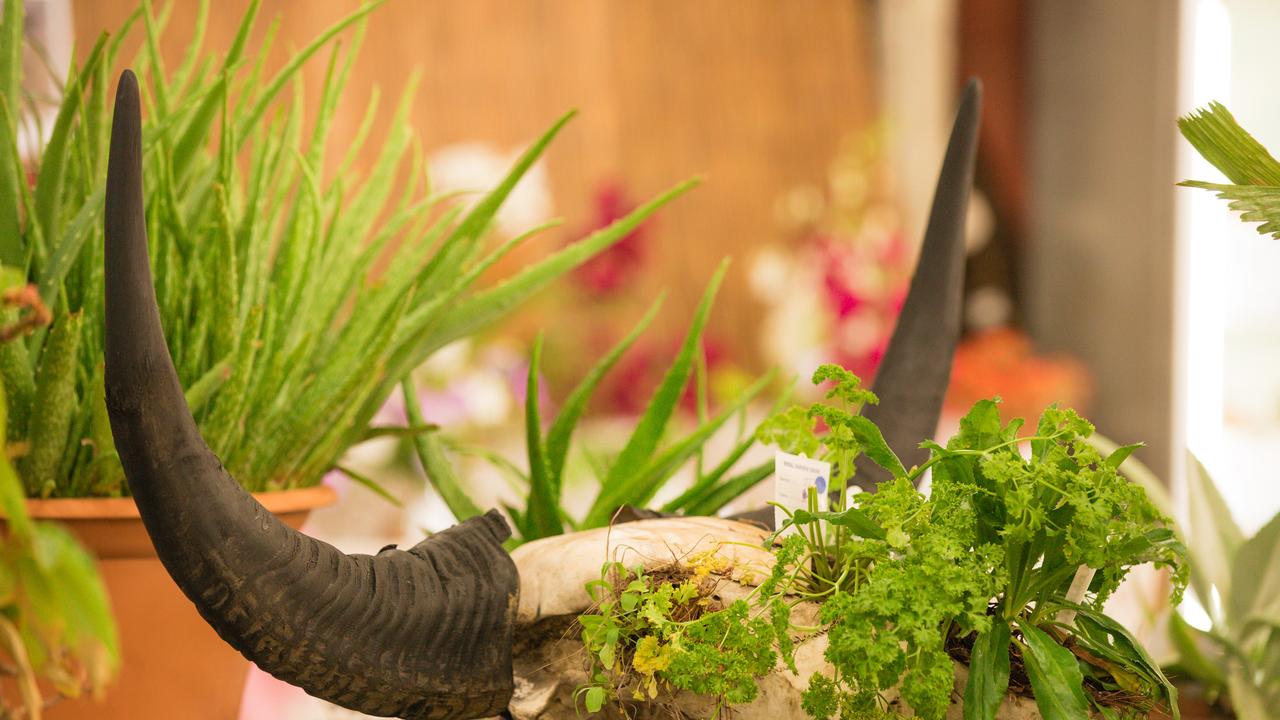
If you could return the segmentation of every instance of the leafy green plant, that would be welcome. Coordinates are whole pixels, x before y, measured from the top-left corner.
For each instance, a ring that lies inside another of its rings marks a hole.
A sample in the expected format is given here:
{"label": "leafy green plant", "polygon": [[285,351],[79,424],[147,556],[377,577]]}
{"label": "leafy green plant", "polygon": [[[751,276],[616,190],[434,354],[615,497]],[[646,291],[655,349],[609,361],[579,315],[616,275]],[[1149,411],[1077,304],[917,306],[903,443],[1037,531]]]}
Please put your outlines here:
{"label": "leafy green plant", "polygon": [[[273,74],[266,65],[274,30],[254,49],[249,48],[259,4],[252,2],[229,49],[219,57],[202,51],[208,0],[201,2],[193,40],[178,66],[168,71],[158,46],[168,17],[145,0],[114,38],[104,35],[69,74],[50,140],[36,163],[34,188],[22,181],[16,148],[22,15],[21,0],[5,0],[0,47],[0,263],[23,269],[55,316],[49,331],[38,330],[0,351],[0,371],[14,408],[7,439],[28,449],[17,468],[31,496],[117,495],[127,492],[111,440],[102,397],[102,212],[109,117],[107,98],[123,38],[140,31],[145,40],[133,65],[143,86],[145,198],[157,297],[168,344],[202,434],[232,473],[254,491],[312,485],[352,446],[366,437],[368,422],[402,377],[442,346],[488,327],[541,288],[620,239],[656,210],[697,183],[681,182],[626,217],[489,287],[476,288],[482,274],[536,231],[493,246],[485,231],[510,192],[571,117],[568,113],[537,140],[496,187],[467,207],[431,191],[415,137],[407,123],[415,82],[408,82],[372,169],[362,176],[351,170],[380,107],[375,93],[360,129],[339,158],[330,158],[328,134],[362,37],[364,19],[379,3],[365,4],[297,51]],[[323,51],[329,53],[318,113],[308,126],[299,68]],[[349,29],[350,43],[336,42]],[[380,259],[388,269],[375,275]]]}
{"label": "leafy green plant", "polygon": [[711,575],[724,561],[713,552],[703,552],[669,569],[646,572],[642,565],[629,570],[617,561],[604,564],[600,578],[586,587],[596,605],[578,618],[588,656],[591,681],[574,692],[589,712],[599,712],[606,701],[656,700],[661,692],[684,690],[717,698],[716,717],[726,705],[749,702],[758,696],[757,680],[774,669],[778,655],[775,647],[789,647],[790,608],[780,597],[757,609],[745,598],[724,606],[712,599],[716,587]]}
{"label": "leafy green plant", "polygon": [[[1212,478],[1196,458],[1188,455],[1188,517],[1181,529],[1191,559],[1191,587],[1212,622],[1208,631],[1197,630],[1175,613],[1171,619],[1171,635],[1180,656],[1177,669],[1205,683],[1211,700],[1225,691],[1237,716],[1249,720],[1269,717],[1280,704],[1280,547],[1280,514],[1248,539],[1235,522]],[[1280,238],[1280,163],[1240,125],[1223,105],[1215,103],[1179,120],[1179,127],[1186,139],[1229,180],[1229,184],[1187,181],[1180,184],[1215,191],[1246,222],[1260,222],[1258,232]]]}
{"label": "leafy green plant", "polygon": [[[898,716],[884,693],[895,690],[918,717],[941,719],[952,705],[957,662],[969,666],[962,702],[965,720],[992,720],[1008,694],[1027,687],[1046,720],[1144,717],[1160,706],[1179,716],[1176,690],[1137,640],[1101,608],[1133,566],[1148,563],[1171,569],[1176,598],[1187,582],[1182,545],[1141,487],[1126,480],[1116,471],[1137,446],[1120,447],[1103,455],[1089,443],[1094,427],[1070,410],[1048,408],[1031,436],[1019,436],[1022,420],[1001,423],[996,401],[977,402],[946,447],[925,440],[931,456],[923,465],[907,469],[887,446],[878,427],[856,413],[877,399],[846,369],[825,365],[813,375],[814,384],[833,383],[825,401],[779,413],[757,430],[762,441],[833,462],[831,510],[820,511],[812,498],[808,509],[792,510],[774,538],[775,567],[747,598],[725,608],[706,606],[708,594],[695,580],[713,571],[703,559],[661,574],[607,564],[588,589],[597,605],[579,619],[592,669],[592,680],[578,691],[587,709],[595,712],[609,699],[650,698],[666,688],[716,695],[722,706],[754,699],[753,684],[782,658],[795,672],[793,632],[825,631],[832,674],[813,673],[802,703],[810,717],[876,720]],[[845,496],[858,455],[865,454],[893,476],[874,492]],[[713,657],[688,646],[690,607],[698,625],[716,628]],[[819,603],[819,627],[792,627],[790,608],[804,600]],[[734,684],[700,683],[709,666]],[[915,484],[932,470],[931,492],[923,495]],[[778,541],[789,526],[798,531]]]}
{"label": "leafy green plant", "polygon": [[[656,301],[636,326],[595,365],[572,390],[545,431],[539,414],[541,338],[534,345],[527,378],[525,416],[527,472],[503,461],[502,470],[515,476],[527,495],[523,507],[507,507],[521,541],[561,534],[568,529],[585,529],[607,525],[620,506],[646,507],[675,472],[696,459],[697,475],[687,490],[661,507],[666,513],[711,514],[773,473],[771,462],[734,474],[734,467],[755,442],[753,434],[745,431],[745,408],[771,383],[773,373],[762,376],[712,416],[706,411],[703,375],[694,373],[701,348],[702,335],[728,263],[722,263],[707,287],[680,348],[651,397],[633,432],[615,457],[593,465],[601,489],[583,518],[573,518],[562,503],[567,461],[574,432],[600,382],[653,321],[663,300]],[[479,514],[479,507],[467,494],[444,455],[441,440],[430,432],[415,437],[415,449],[427,476],[459,520]],[[700,405],[699,422],[692,430],[664,443],[681,398],[692,375],[696,375]],[[735,445],[719,463],[706,469],[702,461],[706,442],[736,416],[740,418]],[[404,397],[411,425],[422,425],[422,413],[411,384],[404,384]]]}
{"label": "leafy green plant", "polygon": [[1280,165],[1261,144],[1239,125],[1235,118],[1221,103],[1214,103],[1178,120],[1179,130],[1200,154],[1228,178],[1229,184],[1187,180],[1179,185],[1213,191],[1221,198],[1227,200],[1231,209],[1241,213],[1241,220],[1245,222],[1259,222],[1258,233],[1280,238]]}
{"label": "leafy green plant", "polygon": [[[821,602],[830,642],[826,655],[836,675],[812,678],[805,706],[816,718],[872,710],[880,693],[896,686],[917,715],[941,719],[950,705],[955,676],[952,657],[968,654],[969,674],[964,706],[966,720],[991,720],[1008,691],[1012,666],[1025,675],[1044,718],[1082,718],[1093,710],[1114,717],[1143,717],[1156,703],[1167,703],[1177,717],[1176,691],[1135,639],[1100,608],[1132,566],[1147,563],[1174,568],[1175,594],[1186,584],[1181,545],[1141,488],[1123,479],[1115,470],[1137,446],[1126,446],[1105,457],[1086,442],[1094,428],[1072,411],[1052,408],[1044,413],[1034,435],[1020,438],[1021,419],[1002,425],[995,401],[981,401],[962,419],[960,432],[945,447],[926,440],[930,460],[908,471],[884,443],[874,425],[849,413],[848,408],[876,400],[860,388],[857,378],[837,367],[824,367],[813,381],[836,381],[828,397],[841,403],[788,411],[761,428],[761,437],[792,452],[824,450],[836,462],[831,475],[848,480],[857,453],[864,453],[894,476],[874,493],[833,497],[831,512],[797,511],[786,522],[803,530],[785,542],[779,556],[802,595]],[[926,497],[916,490],[916,481],[932,469],[932,492]],[[814,434],[814,419],[823,418],[827,430]],[[1022,445],[1030,446],[1030,458],[1019,453]]]}
{"label": "leafy green plant", "polygon": [[[1274,589],[1280,578],[1280,514],[1249,538],[1235,521],[1211,475],[1193,454],[1187,453],[1188,514],[1175,529],[1187,548],[1190,588],[1211,623],[1207,630],[1194,627],[1176,611],[1169,616],[1169,635],[1178,657],[1170,672],[1202,683],[1206,700],[1212,703],[1228,697],[1233,712],[1243,720],[1263,720],[1280,701],[1280,628],[1275,621],[1279,602]],[[1145,466],[1131,459],[1122,469],[1131,480],[1144,486],[1162,511],[1172,514],[1172,499],[1161,490],[1163,483]]]}
{"label": "leafy green plant", "polygon": [[[7,452],[0,454],[0,592],[0,677],[11,676],[18,698],[0,697],[0,718],[23,717],[40,720],[47,701],[37,681],[44,680],[60,697],[70,697],[99,692],[114,673],[119,661],[116,637],[103,586],[91,558],[65,529],[53,523],[32,521],[27,514],[22,486]],[[23,291],[23,277],[10,270],[1,284],[7,306]],[[8,405],[0,388],[0,429],[7,427]],[[7,337],[14,326],[6,323],[2,329]],[[16,321],[21,323],[38,314],[34,313]]]}
{"label": "leafy green plant", "polygon": [[1192,455],[1189,459],[1189,501],[1197,507],[1182,529],[1191,561],[1191,587],[1213,623],[1207,631],[1194,628],[1175,612],[1170,619],[1170,633],[1179,654],[1178,671],[1206,683],[1211,699],[1225,691],[1237,716],[1243,720],[1261,720],[1270,716],[1280,703],[1280,598],[1276,591],[1280,578],[1280,513],[1249,538],[1236,524],[1207,470]]}

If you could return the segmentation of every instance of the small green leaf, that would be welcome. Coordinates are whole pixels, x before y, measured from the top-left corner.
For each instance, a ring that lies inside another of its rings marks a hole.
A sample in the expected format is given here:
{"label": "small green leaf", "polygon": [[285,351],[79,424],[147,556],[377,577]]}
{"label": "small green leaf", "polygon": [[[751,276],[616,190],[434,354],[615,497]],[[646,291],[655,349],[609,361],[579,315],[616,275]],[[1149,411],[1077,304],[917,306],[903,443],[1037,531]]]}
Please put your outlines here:
{"label": "small green leaf", "polygon": [[961,447],[975,449],[985,448],[1000,442],[1002,429],[997,401],[990,399],[983,399],[974,404],[970,410],[960,421],[960,431],[956,437]]}
{"label": "small green leaf", "polygon": [[795,510],[791,521],[795,525],[807,525],[819,521],[823,521],[836,526],[847,527],[860,537],[875,539],[886,539],[887,535],[885,530],[870,517],[866,512],[855,506],[851,506],[841,511],[821,512],[812,512],[802,509]]}
{"label": "small green leaf", "polygon": [[887,444],[879,428],[869,419],[860,415],[854,415],[848,418],[855,438],[862,447],[863,453],[878,465],[891,473],[894,478],[903,478],[907,477],[907,471],[900,460]]}
{"label": "small green leaf", "polygon": [[1193,454],[1187,453],[1187,522],[1184,527],[1186,544],[1190,555],[1192,570],[1192,583],[1203,604],[1211,614],[1218,604],[1210,601],[1215,592],[1225,598],[1233,597],[1231,568],[1235,565],[1237,552],[1244,541],[1244,535],[1236,523],[1224,499],[1206,469]]}
{"label": "small green leaf", "polygon": [[602,709],[605,695],[603,687],[597,686],[593,686],[586,691],[585,696],[585,706],[588,711],[594,713],[598,712]]}
{"label": "small green leaf", "polygon": [[1019,621],[1019,628],[1026,643],[1020,645],[1037,706],[1045,720],[1083,720],[1089,717],[1089,702],[1083,691],[1083,677],[1076,659],[1071,651],[1054,641],[1051,637],[1029,622]]}
{"label": "small green leaf", "polygon": [[1231,626],[1242,631],[1246,624],[1256,619],[1280,618],[1280,514],[1277,514],[1251,538],[1243,543],[1236,554],[1234,565],[1231,569],[1231,591],[1225,598],[1227,619]]}
{"label": "small green leaf", "polygon": [[1010,670],[1010,649],[1011,635],[1008,623],[997,617],[988,631],[979,634],[974,644],[969,666],[969,677],[964,693],[964,720],[995,720],[997,712],[1007,693]]}
{"label": "small green leaf", "polygon": [[1227,681],[1222,658],[1208,656],[1201,648],[1198,639],[1203,633],[1186,622],[1178,612],[1172,612],[1169,617],[1169,636],[1178,654],[1177,667],[1194,679],[1204,683],[1210,689],[1220,690],[1225,687]]}
{"label": "small green leaf", "polygon": [[1116,470],[1128,459],[1131,454],[1145,445],[1144,443],[1134,443],[1127,445],[1121,446],[1107,456],[1105,462],[1106,466]]}

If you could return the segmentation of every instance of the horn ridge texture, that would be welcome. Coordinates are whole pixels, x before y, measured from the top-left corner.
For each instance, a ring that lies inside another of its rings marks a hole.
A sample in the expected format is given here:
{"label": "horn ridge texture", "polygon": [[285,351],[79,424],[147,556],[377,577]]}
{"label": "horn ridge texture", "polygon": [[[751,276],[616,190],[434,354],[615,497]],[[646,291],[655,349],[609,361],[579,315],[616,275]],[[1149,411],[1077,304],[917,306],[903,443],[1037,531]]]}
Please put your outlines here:
{"label": "horn ridge texture", "polygon": [[496,510],[440,533],[406,551],[393,549],[374,555],[349,555],[285,526],[232,479],[198,433],[165,343],[150,273],[142,189],[142,149],[138,83],[132,72],[125,71],[118,86],[111,138],[105,208],[106,398],[116,448],[144,524],[167,571],[218,634],[260,668],[321,698],[364,713],[413,719],[475,718],[496,715],[507,707],[513,688],[511,643],[518,588],[517,569],[501,545],[511,532]]}
{"label": "horn ridge texture", "polygon": [[[920,440],[934,435],[947,389],[955,347],[960,336],[965,262],[965,231],[967,210],[973,177],[981,115],[981,82],[975,78],[968,81],[953,126],[940,174],[918,262],[909,292],[873,386],[881,403],[865,408],[863,413],[880,427],[887,442],[908,468],[925,462],[928,452],[918,446]],[[868,490],[891,475],[862,456],[857,463],[857,483]]]}

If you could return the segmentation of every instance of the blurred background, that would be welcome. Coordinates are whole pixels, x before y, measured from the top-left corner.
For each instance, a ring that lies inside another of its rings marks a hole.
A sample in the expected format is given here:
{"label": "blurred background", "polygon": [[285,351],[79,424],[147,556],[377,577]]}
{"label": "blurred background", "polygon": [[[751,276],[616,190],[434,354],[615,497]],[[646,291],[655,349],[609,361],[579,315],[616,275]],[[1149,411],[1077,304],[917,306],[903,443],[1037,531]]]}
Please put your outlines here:
{"label": "blurred background", "polygon": [[[329,139],[339,148],[361,131],[372,96],[381,96],[357,170],[369,169],[402,89],[413,82],[411,121],[438,190],[483,189],[499,180],[516,155],[568,109],[580,111],[500,215],[496,232],[509,237],[557,216],[566,223],[510,255],[493,272],[494,278],[619,217],[678,180],[699,175],[705,182],[495,331],[445,350],[418,372],[427,418],[509,457],[520,457],[524,374],[532,338],[544,331],[545,402],[555,406],[598,356],[627,332],[662,291],[668,298],[654,325],[607,380],[591,409],[593,433],[607,439],[636,415],[680,342],[700,294],[722,257],[733,261],[705,334],[711,404],[731,397],[768,367],[805,377],[821,362],[837,362],[873,379],[910,279],[958,91],[968,76],[981,77],[986,92],[975,198],[970,213],[964,340],[956,359],[947,413],[953,418],[979,398],[1000,395],[1007,415],[1034,416],[1051,401],[1074,406],[1117,442],[1146,442],[1138,455],[1179,494],[1187,447],[1209,466],[1244,531],[1253,532],[1280,507],[1266,468],[1280,441],[1279,245],[1242,224],[1209,194],[1174,187],[1180,179],[1220,179],[1178,136],[1175,119],[1210,100],[1224,101],[1265,146],[1280,147],[1280,111],[1265,58],[1280,27],[1280,6],[1269,0],[750,0],[611,2],[584,0],[392,0],[371,16]],[[334,477],[343,501],[312,518],[309,530],[354,551],[452,522],[394,440],[362,446],[351,463],[406,500],[403,510]],[[134,0],[28,0],[27,33],[41,38],[55,71],[134,11]],[[355,7],[356,1],[263,0],[260,16],[277,19],[274,56],[278,63]],[[253,677],[242,718],[348,717],[264,676]],[[166,61],[180,63],[195,20],[196,3],[176,2],[161,42]],[[205,45],[229,47],[247,0],[220,0],[211,11]],[[326,63],[312,60],[303,70],[307,87],[320,87]],[[496,471],[478,460],[465,475],[481,484]]]}

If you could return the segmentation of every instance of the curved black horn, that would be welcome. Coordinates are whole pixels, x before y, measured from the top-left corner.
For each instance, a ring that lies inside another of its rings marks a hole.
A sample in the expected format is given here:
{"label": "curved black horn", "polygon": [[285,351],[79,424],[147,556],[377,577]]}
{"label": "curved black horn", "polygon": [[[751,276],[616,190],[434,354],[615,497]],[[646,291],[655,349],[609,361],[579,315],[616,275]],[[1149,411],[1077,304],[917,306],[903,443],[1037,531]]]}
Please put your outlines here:
{"label": "curved black horn", "polygon": [[138,83],[132,72],[125,71],[118,86],[111,138],[105,209],[106,310],[106,398],[115,444],[143,522],[167,571],[219,635],[262,669],[321,698],[369,714],[410,718],[471,718],[495,715],[506,707],[512,693],[511,640],[518,587],[517,569],[500,545],[510,534],[505,521],[495,511],[436,535],[408,551],[390,550],[374,556],[347,554],[289,528],[262,507],[224,469],[202,439],[187,406],[163,336],[150,273],[142,191],[141,132]]}
{"label": "curved black horn", "polygon": [[[972,185],[981,112],[981,83],[971,78],[964,91],[943,162],[921,251],[908,296],[873,386],[881,404],[865,408],[864,414],[879,425],[887,442],[908,468],[926,461],[928,453],[917,444],[935,433],[949,379],[952,361],[960,332],[965,259],[965,224],[970,191]],[[888,472],[861,457],[857,464],[857,483],[868,490],[890,477]]]}

